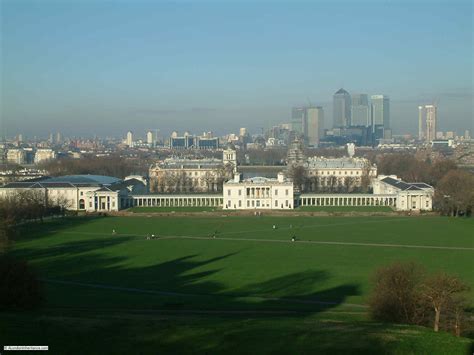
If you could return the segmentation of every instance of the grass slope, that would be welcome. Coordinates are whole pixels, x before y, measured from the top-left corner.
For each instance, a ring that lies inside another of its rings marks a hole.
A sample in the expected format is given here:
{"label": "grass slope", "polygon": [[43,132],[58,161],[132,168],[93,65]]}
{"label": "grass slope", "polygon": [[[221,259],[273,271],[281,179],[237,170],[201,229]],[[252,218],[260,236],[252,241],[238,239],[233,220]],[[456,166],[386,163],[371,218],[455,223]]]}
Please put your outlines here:
{"label": "grass slope", "polygon": [[[48,222],[43,225],[28,226],[12,251],[18,257],[27,259],[34,265],[45,282],[46,303],[42,314],[6,317],[25,327],[28,339],[34,339],[35,328],[26,324],[48,319],[51,333],[67,335],[66,326],[82,335],[90,330],[81,330],[83,325],[120,345],[122,331],[135,334],[132,341],[144,348],[154,345],[166,352],[175,352],[193,343],[200,352],[229,352],[247,349],[244,339],[251,337],[259,346],[258,351],[296,348],[298,353],[328,350],[339,352],[350,347],[338,344],[338,339],[345,336],[347,341],[363,352],[369,352],[372,341],[383,349],[389,346],[396,352],[433,353],[467,348],[466,341],[432,334],[429,330],[410,327],[378,326],[365,319],[367,297],[370,291],[369,277],[377,267],[398,260],[416,260],[429,271],[442,270],[460,275],[474,290],[473,260],[474,248],[472,235],[474,220],[431,217],[265,217],[222,216],[218,217],[135,217],[80,218]],[[222,316],[197,317],[189,328],[190,316],[165,316],[166,322],[156,319],[148,319],[150,309],[169,312],[212,311]],[[257,313],[245,319],[233,319],[225,311]],[[289,345],[280,347],[270,340],[272,334]],[[146,236],[152,234],[159,235],[160,239],[147,241]],[[16,339],[14,327],[7,334],[9,339]],[[292,235],[297,235],[299,242],[289,242]],[[314,322],[314,327],[304,326],[305,322]],[[353,330],[353,338],[346,333],[349,328]],[[286,316],[273,319],[282,311]],[[121,329],[112,334],[111,326]],[[210,337],[212,329],[221,329]],[[209,237],[217,232],[217,239]]]}

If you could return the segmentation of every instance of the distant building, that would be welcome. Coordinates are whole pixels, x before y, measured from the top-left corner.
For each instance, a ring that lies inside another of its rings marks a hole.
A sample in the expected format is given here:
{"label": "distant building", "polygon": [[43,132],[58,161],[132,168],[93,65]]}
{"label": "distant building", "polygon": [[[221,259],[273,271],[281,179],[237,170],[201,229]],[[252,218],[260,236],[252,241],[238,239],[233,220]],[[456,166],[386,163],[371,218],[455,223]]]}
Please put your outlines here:
{"label": "distant building", "polygon": [[173,132],[170,138],[169,142],[170,149],[175,149],[179,150],[184,149],[196,149],[213,150],[219,148],[219,137],[213,137],[211,132],[206,133],[199,137],[191,134],[186,131],[183,136],[178,136],[177,132]]}
{"label": "distant building", "polygon": [[276,179],[261,177],[256,177],[243,180],[240,179],[240,174],[235,175],[233,180],[226,181],[223,186],[223,193],[224,209],[230,209],[234,210],[239,209],[245,210],[270,209],[293,209],[294,199],[293,182],[285,177],[281,172]]}
{"label": "distant building", "polygon": [[288,150],[287,157],[287,165],[290,166],[295,166],[302,165],[305,163],[306,159],[302,142],[298,139],[295,139],[291,144]]}
{"label": "distant building", "polygon": [[306,112],[306,108],[304,107],[294,107],[292,108],[291,121],[291,129],[295,132],[301,135],[304,135],[306,131],[306,118],[305,116]]}
{"label": "distant building", "polygon": [[374,133],[378,127],[385,129],[390,129],[390,106],[389,97],[386,95],[371,95],[371,122]]}
{"label": "distant building", "polygon": [[37,149],[35,153],[34,159],[34,163],[36,164],[49,160],[55,159],[56,157],[56,153],[54,150],[50,149]]}
{"label": "distant building", "polygon": [[[429,143],[436,139],[437,114],[437,107],[434,105],[423,105],[418,107],[419,113],[418,123],[419,129],[419,133],[418,137],[421,142]],[[453,137],[448,137],[449,131],[446,135],[446,138],[455,138]]]}
{"label": "distant building", "polygon": [[324,134],[324,109],[320,106],[315,107],[310,107],[306,108],[306,116],[307,130],[306,134],[308,145],[315,147],[319,145],[320,140]]}
{"label": "distant building", "polygon": [[333,96],[333,127],[337,128],[346,127],[350,126],[351,118],[351,97],[349,93],[345,90],[341,88]]}
{"label": "distant building", "polygon": [[370,126],[370,111],[368,95],[366,94],[356,94],[352,95],[351,116],[351,126],[362,126],[366,127]]}
{"label": "distant building", "polygon": [[223,182],[231,177],[236,170],[237,163],[235,150],[229,149],[223,151],[223,159],[188,159],[168,158],[151,166],[149,170],[150,184],[151,191],[156,192],[214,192],[221,191]]}
{"label": "distant building", "polygon": [[311,157],[307,159],[305,166],[306,167],[310,178],[316,178],[318,186],[323,188],[328,187],[338,187],[347,186],[350,181],[351,187],[361,187],[365,176],[368,183],[377,176],[377,169],[376,165],[372,165],[367,159],[363,158],[344,157],[339,158]]}
{"label": "distant building", "polygon": [[26,153],[23,149],[19,148],[21,149],[8,149],[6,159],[8,163],[21,165],[26,163]]}
{"label": "distant building", "polygon": [[155,140],[153,132],[149,131],[146,134],[146,141],[149,146],[153,146],[155,144]]}
{"label": "distant building", "polygon": [[130,148],[132,148],[134,146],[133,133],[132,131],[128,131],[126,137],[126,145]]}

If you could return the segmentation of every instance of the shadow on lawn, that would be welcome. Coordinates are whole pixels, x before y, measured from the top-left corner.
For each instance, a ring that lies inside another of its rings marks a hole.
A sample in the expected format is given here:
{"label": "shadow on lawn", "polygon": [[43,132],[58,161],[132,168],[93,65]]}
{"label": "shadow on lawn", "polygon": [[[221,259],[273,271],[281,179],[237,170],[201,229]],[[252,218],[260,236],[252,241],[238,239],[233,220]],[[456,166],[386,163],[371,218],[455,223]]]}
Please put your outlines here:
{"label": "shadow on lawn", "polygon": [[[109,236],[105,237],[92,237],[88,240],[72,241],[48,248],[21,248],[15,255],[30,261],[39,271],[47,286],[54,286],[51,290],[60,292],[60,296],[45,295],[54,299],[47,306],[55,306],[55,302],[60,298],[60,307],[66,315],[69,308],[82,308],[86,311],[97,312],[112,310],[125,313],[140,310],[147,312],[164,311],[180,314],[188,314],[195,311],[213,314],[219,316],[238,315],[265,317],[296,317],[300,319],[340,305],[350,296],[359,294],[359,287],[355,284],[344,284],[324,289],[317,287],[318,283],[323,283],[330,279],[329,272],[322,270],[311,270],[290,274],[247,286],[231,291],[227,290],[225,285],[212,279],[221,269],[212,265],[233,257],[237,253],[232,253],[203,260],[197,254],[185,256],[171,260],[157,260],[151,265],[143,266],[127,265],[128,258],[111,249],[129,242],[138,243],[155,243],[151,241],[124,236]],[[223,338],[215,339],[215,347],[204,345],[198,352],[215,351],[231,351],[237,339],[253,338],[257,340],[251,332],[256,331],[263,333],[265,341],[270,341],[271,336],[265,329],[249,330],[244,328],[229,331]],[[66,229],[88,221],[84,219],[67,223],[61,227]],[[49,234],[52,229],[37,232],[36,237]],[[321,339],[329,345],[338,339]],[[193,334],[186,341],[194,342]],[[300,334],[294,334],[296,340],[300,338]],[[66,282],[58,286],[57,281]],[[52,228],[59,230],[59,225]],[[178,348],[183,344],[175,344]]]}

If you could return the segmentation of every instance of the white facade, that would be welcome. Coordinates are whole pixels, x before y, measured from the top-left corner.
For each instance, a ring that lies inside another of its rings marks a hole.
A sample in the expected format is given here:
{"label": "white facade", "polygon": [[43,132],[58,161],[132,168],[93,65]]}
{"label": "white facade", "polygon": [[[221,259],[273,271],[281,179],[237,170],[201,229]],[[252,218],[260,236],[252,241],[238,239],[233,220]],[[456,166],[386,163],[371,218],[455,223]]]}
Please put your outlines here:
{"label": "white facade", "polygon": [[26,154],[24,150],[22,149],[9,149],[7,152],[7,162],[9,163],[21,165],[25,163],[26,161]]}
{"label": "white facade", "polygon": [[418,211],[432,211],[432,201],[434,193],[434,188],[428,184],[422,183],[405,183],[395,175],[387,176],[381,175],[373,181],[374,196],[375,195],[387,194],[396,196],[396,210],[403,211],[409,211],[413,210]]}
{"label": "white facade", "polygon": [[235,150],[229,149],[223,150],[223,156],[222,160],[216,159],[182,159],[170,158],[152,165],[149,170],[150,184],[150,189],[154,192],[177,192],[178,190],[198,192],[205,192],[220,191],[220,184],[227,179],[231,178],[232,174],[236,171],[237,163]]}
{"label": "white facade", "polygon": [[54,159],[56,158],[56,153],[54,150],[50,149],[38,149],[35,154],[34,160],[35,164],[41,163],[41,162]]}
{"label": "white facade", "polygon": [[293,209],[294,200],[293,199],[293,182],[287,179],[280,173],[277,179],[258,177],[242,180],[240,179],[240,175],[235,175],[234,179],[224,183],[223,194],[224,209],[238,209],[242,210],[255,209]]}

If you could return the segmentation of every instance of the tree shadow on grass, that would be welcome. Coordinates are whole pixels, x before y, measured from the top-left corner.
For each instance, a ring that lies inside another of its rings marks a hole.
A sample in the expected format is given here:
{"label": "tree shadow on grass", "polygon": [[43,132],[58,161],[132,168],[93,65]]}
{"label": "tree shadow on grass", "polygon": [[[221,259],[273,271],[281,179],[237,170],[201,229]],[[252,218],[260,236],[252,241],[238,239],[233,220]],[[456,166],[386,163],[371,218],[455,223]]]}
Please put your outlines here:
{"label": "tree shadow on grass", "polygon": [[[202,259],[197,253],[166,260],[157,260],[144,265],[128,264],[128,256],[111,249],[119,246],[124,247],[135,238],[124,236],[97,237],[92,236],[86,240],[68,240],[56,246],[43,248],[24,248],[12,254],[30,261],[38,270],[48,292],[44,312],[55,312],[65,316],[77,309],[81,309],[81,314],[98,314],[112,310],[122,315],[140,311],[142,315],[159,313],[180,316],[198,313],[202,314],[238,317],[275,317],[276,322],[283,317],[304,318],[343,304],[348,297],[360,294],[358,284],[343,284],[326,288],[322,286],[332,277],[327,270],[309,270],[277,277],[229,291],[223,283],[216,281],[215,277],[222,269],[222,261],[229,267],[229,262],[237,253],[229,253],[217,257]],[[247,338],[259,341],[254,332],[263,334],[261,340],[270,342],[271,336],[265,329],[268,325],[258,323],[247,329],[241,325],[239,329],[228,329],[222,337],[213,337],[213,345],[192,332],[183,339],[187,347],[180,343],[166,342],[163,338],[150,341],[133,338],[137,345],[147,347],[156,344],[169,351],[182,349],[186,353],[190,352],[192,343],[200,344],[200,348],[193,348],[198,352],[233,352],[238,341]],[[77,329],[80,340],[100,331],[107,333],[108,329],[91,329]],[[88,221],[86,220],[67,222],[62,229],[67,229]],[[37,239],[48,235],[52,229],[35,233]],[[329,347],[330,343],[338,339],[322,339]],[[172,338],[164,329],[157,329],[164,334]],[[295,340],[299,339],[299,335],[295,334]],[[142,331],[148,334],[146,327]],[[271,349],[278,350],[272,344]],[[141,239],[144,244],[149,242]],[[285,330],[279,329],[277,333]]]}

